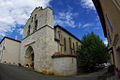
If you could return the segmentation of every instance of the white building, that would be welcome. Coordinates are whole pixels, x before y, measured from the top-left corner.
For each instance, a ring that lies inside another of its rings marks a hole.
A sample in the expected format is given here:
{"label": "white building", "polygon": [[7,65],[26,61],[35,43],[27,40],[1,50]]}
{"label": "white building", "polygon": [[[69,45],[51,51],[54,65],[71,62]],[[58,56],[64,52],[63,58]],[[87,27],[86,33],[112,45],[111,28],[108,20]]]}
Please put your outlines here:
{"label": "white building", "polygon": [[16,64],[17,65],[19,61],[20,49],[20,43],[22,42],[8,37],[4,37],[0,43],[0,62],[3,63]]}

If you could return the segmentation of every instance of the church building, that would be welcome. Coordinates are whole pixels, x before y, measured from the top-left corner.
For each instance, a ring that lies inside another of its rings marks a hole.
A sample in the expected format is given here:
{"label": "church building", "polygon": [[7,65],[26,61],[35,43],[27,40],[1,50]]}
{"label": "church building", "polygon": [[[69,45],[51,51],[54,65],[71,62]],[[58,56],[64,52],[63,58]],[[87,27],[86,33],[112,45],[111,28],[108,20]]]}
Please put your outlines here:
{"label": "church building", "polygon": [[[18,55],[16,60],[19,60],[14,64],[19,64],[23,66],[27,66],[34,69],[36,71],[41,72],[47,74],[51,74],[63,76],[75,75],[77,73],[77,69],[76,52],[79,47],[80,49],[81,43],[81,41],[71,33],[62,27],[58,25],[54,26],[53,12],[52,11],[50,8],[47,8],[43,9],[42,7],[38,7],[36,8],[35,8],[27,22],[25,26],[24,25],[23,37],[21,43],[20,41],[20,45],[18,53],[15,54],[19,54]],[[10,55],[9,57],[5,57],[6,59],[6,63],[8,62],[7,60],[10,56],[14,57],[14,55]],[[1,57],[1,62],[3,63],[2,61],[3,57]],[[2,54],[2,53],[0,54],[5,55],[6,53]],[[9,52],[7,53],[8,55],[9,53]],[[9,46],[12,47],[14,46]],[[15,51],[14,49],[13,52]],[[11,63],[13,63],[12,61]]]}

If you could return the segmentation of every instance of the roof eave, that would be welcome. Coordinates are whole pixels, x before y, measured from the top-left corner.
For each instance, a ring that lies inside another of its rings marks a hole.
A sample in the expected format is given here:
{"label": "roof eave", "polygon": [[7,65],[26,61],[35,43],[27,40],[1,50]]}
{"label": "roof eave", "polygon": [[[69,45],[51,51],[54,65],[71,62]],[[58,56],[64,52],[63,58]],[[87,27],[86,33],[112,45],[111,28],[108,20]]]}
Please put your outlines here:
{"label": "roof eave", "polygon": [[76,39],[81,43],[81,40],[79,39],[70,32],[68,31],[64,28],[59,25],[55,25],[57,26],[54,26],[54,30],[55,29],[58,27],[70,35]]}
{"label": "roof eave", "polygon": [[9,37],[6,37],[6,36],[1,40],[0,45],[4,40],[5,38],[15,41],[21,43],[21,41],[13,39]]}
{"label": "roof eave", "polygon": [[92,0],[95,6],[100,19],[102,26],[105,38],[106,37],[107,37],[106,27],[104,15],[101,5],[99,1],[100,0]]}

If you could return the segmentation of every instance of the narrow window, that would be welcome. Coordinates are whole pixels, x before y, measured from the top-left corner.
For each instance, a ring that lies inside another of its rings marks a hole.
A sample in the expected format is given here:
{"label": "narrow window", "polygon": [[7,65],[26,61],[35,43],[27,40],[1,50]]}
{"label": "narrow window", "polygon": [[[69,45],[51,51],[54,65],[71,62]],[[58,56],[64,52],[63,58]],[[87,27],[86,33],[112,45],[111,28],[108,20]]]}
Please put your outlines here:
{"label": "narrow window", "polygon": [[71,38],[69,38],[69,48],[70,46],[69,50],[70,48],[70,53],[72,54],[71,42]]}
{"label": "narrow window", "polygon": [[37,29],[38,24],[38,20],[35,20],[35,27],[34,31],[38,30]]}
{"label": "narrow window", "polygon": [[63,50],[62,49],[62,45],[61,48],[61,54]]}
{"label": "narrow window", "polygon": [[73,42],[73,53],[75,53],[75,46]]}
{"label": "narrow window", "polygon": [[33,22],[33,18],[32,16],[31,22]]}
{"label": "narrow window", "polygon": [[59,41],[60,39],[60,32],[58,32],[59,36]]}
{"label": "narrow window", "polygon": [[79,45],[80,50],[81,48],[81,46]]}
{"label": "narrow window", "polygon": [[30,35],[30,25],[28,26],[28,30],[27,34]]}
{"label": "narrow window", "polygon": [[64,51],[66,51],[66,39],[64,37]]}
{"label": "narrow window", "polygon": [[37,17],[37,14],[35,14],[35,21]]}
{"label": "narrow window", "polygon": [[76,49],[78,49],[78,42],[76,42]]}
{"label": "narrow window", "polygon": [[64,36],[60,35],[60,44],[64,45],[63,44],[63,37]]}

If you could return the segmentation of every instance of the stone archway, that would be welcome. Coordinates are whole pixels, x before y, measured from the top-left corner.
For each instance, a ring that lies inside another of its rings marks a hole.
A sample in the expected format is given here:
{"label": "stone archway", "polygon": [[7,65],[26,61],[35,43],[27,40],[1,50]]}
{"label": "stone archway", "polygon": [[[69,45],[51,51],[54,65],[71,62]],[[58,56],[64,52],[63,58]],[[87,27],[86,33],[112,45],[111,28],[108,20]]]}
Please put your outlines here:
{"label": "stone archway", "polygon": [[25,66],[29,67],[34,68],[34,51],[32,47],[30,46],[29,46],[26,51],[25,56]]}

